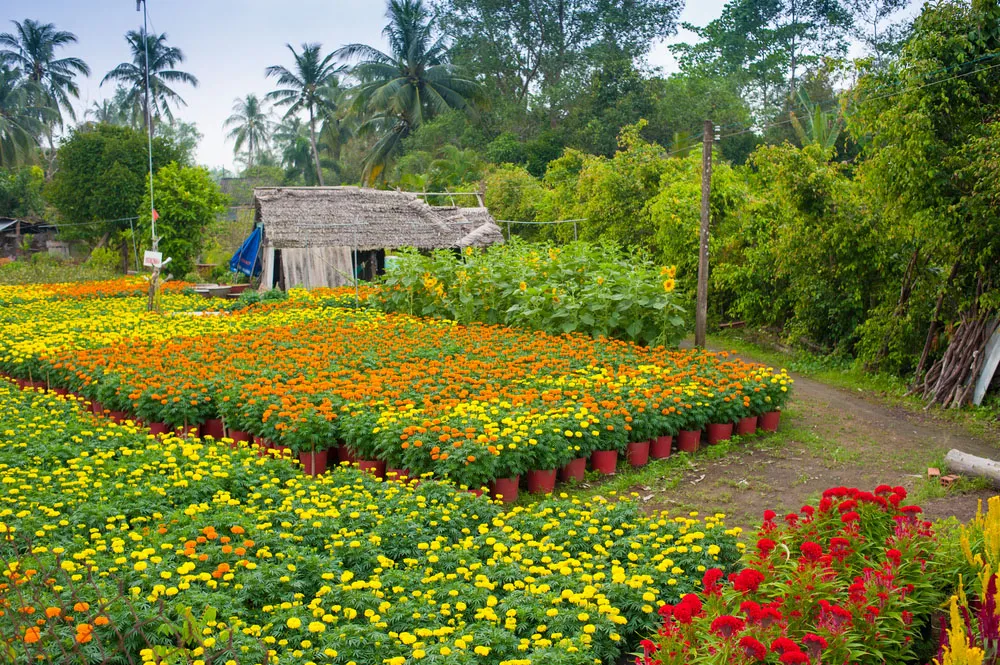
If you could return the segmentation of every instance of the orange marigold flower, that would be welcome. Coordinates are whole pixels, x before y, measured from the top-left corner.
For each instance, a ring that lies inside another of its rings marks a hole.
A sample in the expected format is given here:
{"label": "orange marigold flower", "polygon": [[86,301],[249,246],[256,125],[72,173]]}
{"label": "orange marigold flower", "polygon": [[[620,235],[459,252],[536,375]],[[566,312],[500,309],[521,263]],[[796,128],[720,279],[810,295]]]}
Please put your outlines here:
{"label": "orange marigold flower", "polygon": [[30,644],[38,642],[40,638],[40,629],[37,627],[32,627],[27,629],[23,639],[25,643],[29,643]]}

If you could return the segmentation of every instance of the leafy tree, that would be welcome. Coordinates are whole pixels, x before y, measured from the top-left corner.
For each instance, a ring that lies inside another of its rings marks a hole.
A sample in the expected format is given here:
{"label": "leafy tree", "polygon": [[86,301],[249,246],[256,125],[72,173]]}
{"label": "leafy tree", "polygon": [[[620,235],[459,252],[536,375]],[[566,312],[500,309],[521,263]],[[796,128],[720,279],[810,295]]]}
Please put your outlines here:
{"label": "leafy tree", "polygon": [[234,141],[234,153],[238,156],[245,145],[247,152],[246,164],[248,169],[253,167],[255,154],[267,149],[272,129],[270,114],[256,95],[251,93],[234,101],[232,113],[223,124],[224,128],[232,128],[226,138]]}
{"label": "leafy tree", "polygon": [[53,23],[44,24],[27,18],[24,22],[12,21],[15,27],[14,33],[0,33],[0,63],[21,71],[24,76],[43,90],[48,104],[57,110],[59,122],[63,110],[72,118],[76,117],[70,98],[79,98],[79,88],[75,80],[76,75],[90,76],[89,66],[81,59],[76,57],[56,58],[57,49],[76,43],[78,38],[71,32],[57,30]]}
{"label": "leafy tree", "polygon": [[337,56],[350,60],[358,60],[350,72],[361,82],[354,92],[355,108],[364,119],[358,130],[373,133],[379,137],[365,161],[365,182],[372,183],[380,177],[388,164],[400,151],[404,139],[426,121],[449,110],[472,111],[474,102],[481,96],[478,84],[449,62],[446,44],[443,37],[436,36],[430,13],[421,0],[390,0],[387,15],[389,22],[383,32],[390,45],[390,52],[386,53],[365,44],[350,44],[336,51]]}
{"label": "leafy tree", "polygon": [[743,97],[753,100],[755,107],[765,115],[796,89],[801,70],[817,66],[825,56],[846,55],[847,45],[846,36],[852,24],[851,14],[840,0],[729,0],[720,17],[701,28],[691,25],[684,25],[700,37],[700,42],[671,47],[680,59],[684,70],[703,70],[738,81]]}
{"label": "leafy tree", "polygon": [[323,105],[323,122],[320,134],[320,146],[322,151],[329,155],[329,165],[338,172],[342,169],[340,162],[343,149],[354,136],[356,131],[356,123],[354,118],[348,116],[350,89],[341,85],[339,79],[330,82],[321,93],[327,102]]}
{"label": "leafy tree", "polygon": [[[228,200],[206,169],[199,167],[187,167],[174,162],[163,167],[156,174],[154,181],[157,211],[160,216],[156,226],[160,251],[173,259],[168,269],[173,275],[184,276],[193,271],[195,261],[201,251],[206,228],[225,210]],[[140,225],[144,233],[151,227],[149,188],[139,209]]]}
{"label": "leafy tree", "polygon": [[22,80],[19,71],[0,66],[0,166],[16,166],[34,161],[34,152],[43,129],[45,119],[51,120],[54,112],[50,107],[36,105],[40,92],[37,85],[29,81]]}
{"label": "leafy tree", "polygon": [[524,0],[517,2],[498,0],[438,0],[437,5],[448,34],[454,38],[455,59],[471,70],[482,73],[499,97],[516,99],[526,109],[534,97],[547,107],[550,125],[556,123],[574,87],[565,83],[579,80],[606,60],[636,60],[645,55],[656,40],[673,33],[683,3],[677,0]]}
{"label": "leafy tree", "polygon": [[[64,224],[60,230],[63,235],[95,243],[114,238],[120,241],[131,227],[130,220],[136,216],[148,184],[148,166],[147,137],[133,128],[103,125],[82,125],[73,130],[60,147],[58,154],[59,167],[45,189],[45,197],[58,213],[58,221]],[[160,137],[153,137],[153,170],[166,164],[183,160],[184,152],[172,143]],[[122,242],[123,261],[127,261],[128,249]]]}
{"label": "leafy tree", "polygon": [[[170,85],[184,83],[197,87],[198,79],[191,74],[174,68],[185,60],[182,50],[176,47],[167,46],[167,34],[145,35],[137,31],[129,31],[125,37],[131,51],[132,61],[119,64],[105,75],[100,85],[112,81],[122,85],[127,91],[127,102],[129,106],[140,111],[142,119],[142,127],[146,127],[147,119],[151,118],[154,124],[162,117],[173,121],[172,105],[186,105],[183,99]],[[149,98],[145,97],[147,76],[149,84]],[[147,49],[149,54],[148,64],[146,58]]]}
{"label": "leafy tree", "polygon": [[901,45],[903,35],[906,33],[906,24],[901,22],[892,23],[892,18],[899,12],[910,4],[911,0],[847,0],[847,7],[852,17],[852,26],[851,35],[865,45],[866,49],[876,60],[876,64],[882,64],[885,57],[897,53]]}
{"label": "leafy tree", "polygon": [[[898,301],[882,311],[883,321],[868,328],[884,335],[883,340],[868,340],[867,349],[898,348],[894,340],[911,337],[904,323],[911,309],[919,306],[910,293],[939,293],[942,306],[919,324],[927,332],[918,372],[923,368],[944,320],[967,317],[965,328],[993,316],[1000,306],[1000,234],[997,224],[997,203],[990,173],[996,162],[996,124],[1000,119],[1000,72],[995,60],[1000,47],[1000,7],[993,0],[974,0],[970,3],[952,0],[925,6],[898,58],[882,68],[873,62],[864,69],[853,94],[857,110],[849,116],[849,127],[856,138],[867,138],[866,159],[858,171],[873,208],[883,211],[891,224],[890,234],[906,247],[902,266],[913,253],[929,269],[898,272],[900,284]],[[866,359],[877,365],[885,355],[876,352]],[[930,280],[932,289],[919,289],[923,281]],[[907,351],[915,357],[921,349],[911,348]]]}
{"label": "leafy tree", "polygon": [[154,136],[159,137],[172,144],[181,151],[181,156],[177,161],[185,165],[190,165],[194,163],[196,150],[203,136],[195,123],[186,122],[179,119],[175,119],[169,122],[158,123],[155,127]]}
{"label": "leafy tree", "polygon": [[44,183],[44,172],[37,166],[27,166],[15,169],[0,169],[0,217],[27,218],[40,219],[44,208],[42,196],[42,190]]}
{"label": "leafy tree", "polygon": [[267,77],[276,77],[279,88],[269,93],[266,98],[274,101],[275,105],[288,107],[284,116],[286,120],[305,110],[308,116],[309,141],[314,165],[314,174],[317,182],[321,187],[324,183],[317,142],[317,120],[331,110],[331,100],[323,93],[331,84],[335,84],[345,67],[334,64],[334,54],[322,55],[320,43],[302,44],[302,52],[298,54],[290,44],[285,45],[293,55],[294,63],[292,70],[280,65],[274,65],[267,68],[266,73]]}

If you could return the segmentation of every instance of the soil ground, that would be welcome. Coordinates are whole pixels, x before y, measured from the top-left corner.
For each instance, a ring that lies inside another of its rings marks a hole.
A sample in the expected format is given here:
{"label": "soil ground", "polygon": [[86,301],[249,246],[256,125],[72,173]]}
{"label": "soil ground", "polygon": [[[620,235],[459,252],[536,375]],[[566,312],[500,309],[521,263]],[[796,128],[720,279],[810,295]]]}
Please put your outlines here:
{"label": "soil ground", "polygon": [[[840,485],[870,490],[882,483],[905,486],[930,520],[954,516],[964,521],[975,515],[978,501],[997,493],[978,483],[964,481],[948,492],[925,479],[928,466],[937,466],[952,447],[979,456],[1000,459],[1000,441],[988,441],[967,432],[960,425],[897,407],[881,404],[872,396],[852,393],[795,375],[794,396],[784,412],[779,433],[732,444],[723,455],[696,455],[684,461],[659,462],[635,474],[633,483],[626,474],[614,484],[637,494],[650,511],[725,513],[727,525],[755,529],[765,508],[779,512],[798,511],[802,505],[817,500],[823,489]],[[587,493],[603,494],[603,484],[594,484]]]}

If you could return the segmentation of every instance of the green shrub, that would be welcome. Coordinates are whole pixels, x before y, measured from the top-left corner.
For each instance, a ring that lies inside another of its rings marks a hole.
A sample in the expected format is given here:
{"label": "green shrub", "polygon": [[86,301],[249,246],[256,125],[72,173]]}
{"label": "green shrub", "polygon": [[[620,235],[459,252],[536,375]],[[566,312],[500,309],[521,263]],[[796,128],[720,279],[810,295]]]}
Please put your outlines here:
{"label": "green shrub", "polygon": [[574,242],[560,247],[549,244],[532,244],[516,241],[477,252],[468,247],[461,256],[447,249],[425,256],[413,251],[401,253],[397,267],[383,278],[383,289],[373,297],[376,305],[390,311],[450,319],[463,323],[480,322],[527,327],[556,334],[578,332],[648,343],[676,344],[685,333],[684,309],[675,290],[674,268],[658,267],[642,254],[629,253],[613,243]]}

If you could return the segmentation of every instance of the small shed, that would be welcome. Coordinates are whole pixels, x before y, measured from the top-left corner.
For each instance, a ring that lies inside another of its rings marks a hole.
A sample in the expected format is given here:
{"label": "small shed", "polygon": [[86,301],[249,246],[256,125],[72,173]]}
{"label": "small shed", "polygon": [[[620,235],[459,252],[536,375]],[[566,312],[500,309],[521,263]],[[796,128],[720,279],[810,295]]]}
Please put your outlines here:
{"label": "small shed", "polygon": [[32,221],[4,217],[0,217],[0,255],[5,256],[19,254],[25,239],[29,237],[31,241],[29,251],[43,251],[46,246],[46,241],[52,240],[56,227],[46,222]]}
{"label": "small shed", "polygon": [[301,286],[312,287],[352,285],[355,278],[370,279],[384,270],[385,249],[409,247],[425,250],[489,245],[504,242],[501,230],[485,208],[433,207],[413,193],[348,187],[289,187],[255,188],[253,201],[256,222],[263,228],[262,256],[263,260],[262,288]]}

